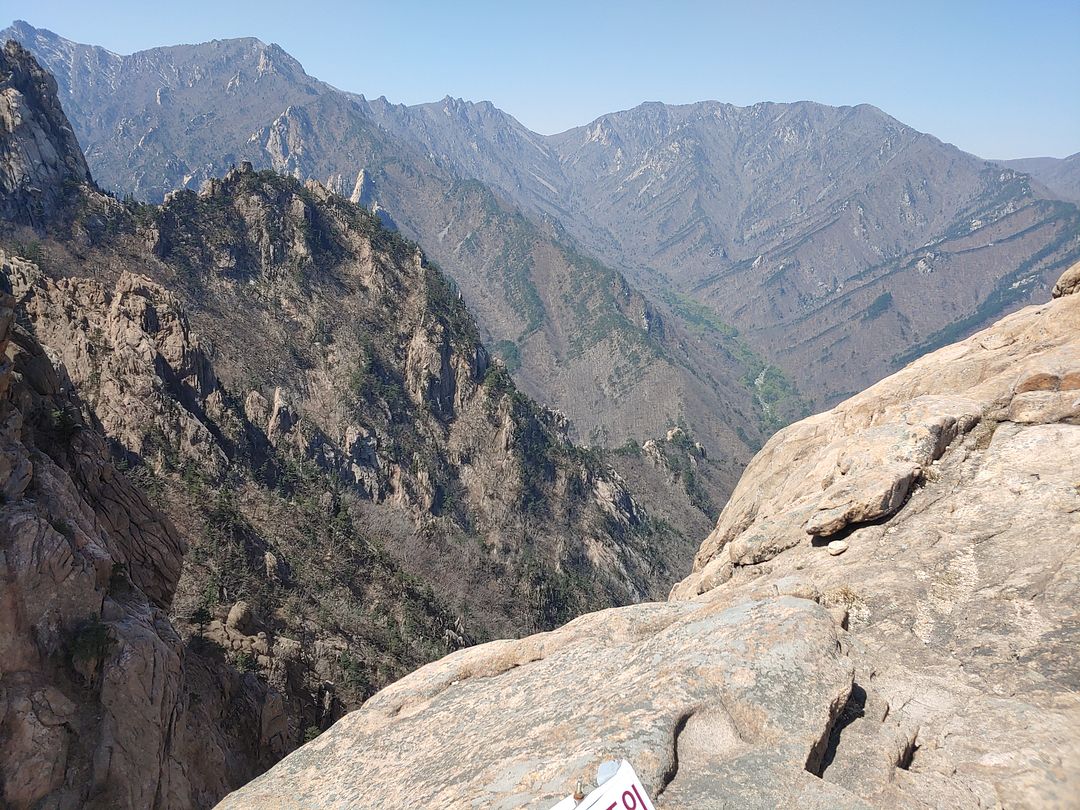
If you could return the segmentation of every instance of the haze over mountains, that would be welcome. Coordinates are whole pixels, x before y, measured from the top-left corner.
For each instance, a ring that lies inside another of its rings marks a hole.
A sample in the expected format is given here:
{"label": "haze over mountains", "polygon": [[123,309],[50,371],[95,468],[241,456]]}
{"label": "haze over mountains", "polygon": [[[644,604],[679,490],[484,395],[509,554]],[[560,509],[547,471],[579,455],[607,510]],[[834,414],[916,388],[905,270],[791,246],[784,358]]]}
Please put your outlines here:
{"label": "haze over mountains", "polygon": [[508,360],[526,391],[569,414],[579,436],[610,445],[656,435],[680,421],[719,455],[739,460],[779,423],[861,388],[919,353],[953,339],[1042,294],[1080,250],[1078,212],[1018,171],[966,154],[867,105],[836,108],[807,102],[736,107],[711,101],[677,107],[651,102],[551,137],[533,133],[490,103],[455,100],[406,107],[337,90],[309,76],[283,49],[250,39],[158,48],[123,57],[18,23],[3,33],[22,41],[57,76],[61,94],[96,176],[106,187],[154,200],[176,187],[195,187],[243,158],[303,178],[315,178],[376,208],[421,244],[457,280],[489,343]]}

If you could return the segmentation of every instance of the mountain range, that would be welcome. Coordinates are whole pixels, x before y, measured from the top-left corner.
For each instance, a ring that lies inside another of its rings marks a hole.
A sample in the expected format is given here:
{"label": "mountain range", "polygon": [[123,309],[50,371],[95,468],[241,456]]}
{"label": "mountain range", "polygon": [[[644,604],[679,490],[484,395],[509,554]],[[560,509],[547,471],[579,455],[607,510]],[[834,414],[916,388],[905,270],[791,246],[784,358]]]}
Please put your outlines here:
{"label": "mountain range", "polygon": [[[306,75],[298,63],[278,48],[247,39],[151,51],[134,59],[67,42],[47,32],[19,27],[11,33],[28,47],[57,78],[60,94],[99,183],[119,194],[160,201],[173,188],[197,187],[243,160],[304,179],[314,178],[377,211],[411,237],[420,237],[428,254],[454,278],[489,344],[513,372],[525,391],[569,416],[573,434],[594,444],[621,445],[630,437],[640,442],[681,424],[736,472],[718,472],[713,496],[721,501],[742,464],[772,428],[743,378],[758,374],[765,363],[736,338],[704,327],[725,352],[701,351],[696,337],[665,316],[618,273],[581,253],[558,224],[533,221],[481,183],[431,161],[425,153],[391,136],[366,115],[356,99]],[[700,419],[717,399],[724,402],[723,420]],[[165,91],[161,76],[172,76]]]}
{"label": "mountain range", "polygon": [[0,655],[0,794],[5,807],[31,807],[48,795],[62,806],[205,807],[249,779],[394,679],[453,648],[557,626],[584,611],[664,596],[680,575],[716,507],[703,490],[705,451],[681,431],[618,453],[581,448],[567,438],[565,418],[529,399],[489,355],[457,290],[417,247],[370,212],[321,186],[243,164],[195,191],[175,191],[160,205],[118,200],[98,190],[49,76],[17,42],[0,50]]}
{"label": "mountain range", "polygon": [[[1018,169],[980,159],[910,128],[870,105],[837,108],[806,102],[739,107],[713,102],[679,106],[648,103],[554,136],[539,136],[491,104],[452,99],[409,107],[338,90],[309,76],[282,48],[250,39],[158,48],[122,57],[18,22],[2,34],[22,41],[57,76],[60,94],[99,183],[117,192],[155,201],[177,187],[196,187],[241,160],[312,180],[351,196],[418,241],[458,285],[486,340],[527,393],[570,417],[573,436],[610,447],[682,427],[735,469],[778,426],[869,384],[913,357],[973,330],[1044,292],[1080,252],[1078,209]],[[711,492],[721,502],[733,481],[720,471]]]}
{"label": "mountain range", "polygon": [[652,103],[602,117],[586,126],[543,139],[492,106],[450,100],[409,108],[374,101],[367,107],[384,128],[482,179],[523,207],[562,221],[585,248],[661,299],[689,300],[736,328],[755,350],[783,369],[814,406],[827,405],[875,380],[907,359],[937,346],[1045,290],[1077,253],[1077,213],[1019,171],[982,160],[916,131],[869,105],[836,108],[809,102],[741,107],[713,102],[676,106]]}
{"label": "mountain range", "polygon": [[[632,758],[648,790],[670,807],[1068,804],[1080,768],[1074,707],[1077,340],[1079,262],[1033,305],[956,344],[948,340],[1040,296],[1080,248],[1076,206],[1034,175],[967,155],[868,106],[647,104],[557,136],[539,137],[490,104],[452,100],[408,108],[340,91],[310,77],[283,49],[248,38],[118,55],[18,23],[9,30],[59,74],[56,80],[16,41],[0,51],[0,794],[5,807],[205,807],[287,758],[226,801],[227,806],[454,803],[550,806],[613,755]],[[833,408],[771,433],[795,417],[941,343],[949,344]]]}

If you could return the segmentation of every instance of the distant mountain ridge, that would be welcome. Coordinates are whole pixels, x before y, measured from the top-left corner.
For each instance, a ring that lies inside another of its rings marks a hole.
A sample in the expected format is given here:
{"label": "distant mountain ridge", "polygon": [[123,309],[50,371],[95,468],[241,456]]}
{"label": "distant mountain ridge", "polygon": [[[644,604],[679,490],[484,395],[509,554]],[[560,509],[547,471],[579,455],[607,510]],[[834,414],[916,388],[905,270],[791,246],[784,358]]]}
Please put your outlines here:
{"label": "distant mountain ridge", "polygon": [[[125,58],[115,71],[109,56],[72,60],[77,46],[48,45],[56,35],[17,25],[5,33],[29,40],[55,71],[83,77],[67,84],[84,107],[101,108],[74,122],[98,176],[108,186],[152,197],[178,185],[194,186],[239,158],[324,182],[346,194],[363,184],[368,199],[422,245],[455,277],[491,344],[510,361],[526,391],[569,414],[583,437],[613,445],[684,420],[709,446],[738,460],[772,428],[805,411],[799,392],[819,408],[871,383],[918,354],[967,333],[1041,294],[1080,252],[1080,214],[1019,172],[969,155],[866,105],[839,108],[808,102],[739,107],[714,101],[675,106],[650,102],[553,136],[540,136],[491,104],[451,99],[408,107],[337,90],[308,76],[278,48],[241,40],[153,49]],[[89,80],[90,71],[116,77],[125,91],[88,105],[104,78]],[[231,89],[243,86],[242,105],[232,104]]]}
{"label": "distant mountain ridge", "polygon": [[1029,174],[1061,199],[1070,202],[1080,204],[1080,151],[1065,158],[1039,157],[997,161],[1001,165]]}
{"label": "distant mountain ridge", "polygon": [[[684,327],[662,301],[646,298],[618,273],[583,254],[559,223],[529,219],[485,186],[386,131],[365,112],[366,101],[307,76],[298,63],[278,48],[247,39],[154,49],[125,57],[71,42],[20,22],[2,34],[22,41],[59,77],[60,95],[76,112],[71,118],[99,183],[115,192],[156,200],[178,187],[195,188],[243,160],[302,178],[318,179],[333,190],[360,200],[418,240],[457,282],[489,345],[505,360],[527,393],[566,414],[581,440],[612,446],[661,436],[680,424],[711,451],[703,479],[712,499],[721,503],[751,452],[779,422],[803,413],[796,396],[763,407],[751,383],[764,365],[738,338],[706,326]],[[701,345],[703,329],[707,339],[725,347],[723,352]]]}
{"label": "distant mountain ridge", "polygon": [[439,103],[405,108],[377,101],[367,106],[383,127],[404,139],[411,138],[438,158],[463,167],[528,209],[558,218],[587,249],[654,293],[687,295],[739,329],[757,350],[785,369],[819,406],[865,385],[921,351],[940,345],[1046,289],[1079,252],[1077,211],[1046,198],[1019,170],[984,161],[905,125],[871,105],[837,108],[810,102],[742,107],[711,101],[676,106],[649,102],[550,137],[539,136],[492,107],[447,99]]}

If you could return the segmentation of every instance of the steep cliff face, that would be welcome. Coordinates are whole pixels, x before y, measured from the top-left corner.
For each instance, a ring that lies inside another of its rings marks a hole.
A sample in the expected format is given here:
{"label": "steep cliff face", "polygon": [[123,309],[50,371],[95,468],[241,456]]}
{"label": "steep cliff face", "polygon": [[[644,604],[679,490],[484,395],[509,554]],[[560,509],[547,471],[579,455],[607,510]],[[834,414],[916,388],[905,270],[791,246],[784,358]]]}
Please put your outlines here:
{"label": "steep cliff face", "polygon": [[555,632],[470,648],[427,666],[381,692],[327,733],[224,801],[222,807],[415,806],[416,802],[491,807],[549,807],[582,780],[589,785],[601,761],[625,757],[633,763],[659,807],[1073,807],[1080,778],[1080,722],[1077,595],[1080,581],[1080,298],[1074,292],[1080,265],[1065,273],[1049,303],[1027,307],[964,341],[938,350],[835,408],[782,430],[754,459],[698,556],[694,573],[676,587],[668,603],[638,605],[584,616]]}
{"label": "steep cliff face", "polygon": [[280,696],[255,679],[245,677],[184,641],[168,618],[188,544],[184,534],[111,460],[105,441],[82,417],[83,406],[65,374],[53,365],[43,347],[17,319],[18,301],[7,280],[23,278],[33,265],[4,257],[0,285],[0,536],[3,565],[0,586],[0,794],[6,807],[151,807],[203,806],[273,762],[289,749],[288,724]]}
{"label": "steep cliff face", "polygon": [[[626,488],[595,458],[566,441],[558,416],[539,408],[517,392],[503,368],[492,364],[458,295],[412,245],[380,228],[375,218],[322,188],[240,168],[196,193],[176,194],[137,231],[159,263],[159,276],[192,303],[192,323],[214,347],[214,369],[221,383],[199,369],[176,372],[195,381],[190,387],[215,432],[242,448],[248,436],[263,434],[270,448],[340,479],[348,490],[383,514],[396,510],[415,527],[386,545],[412,573],[427,580],[443,576],[461,601],[476,595],[476,575],[489,582],[504,602],[482,614],[506,617],[502,631],[555,620],[532,617],[504,573],[474,573],[465,587],[457,573],[426,568],[436,556],[469,569],[488,556],[515,571],[535,570],[534,587],[559,591],[544,608],[566,616],[583,608],[584,589],[572,587],[566,577],[583,576],[593,598],[619,601],[642,597],[654,589],[678,552],[659,543],[653,527],[631,500],[617,495]],[[216,412],[228,397],[213,386],[236,392],[229,418],[247,424],[241,432]],[[131,283],[119,279],[114,296],[122,299]],[[167,347],[170,329],[164,321],[157,342]],[[75,337],[57,335],[56,344],[72,345]],[[218,442],[225,457],[231,455],[227,442]]]}
{"label": "steep cliff face", "polygon": [[[27,188],[63,188],[62,205],[33,208],[15,206],[20,190],[4,190],[0,250],[5,346],[3,472],[5,530],[5,659],[0,677],[5,797],[12,805],[204,807],[260,772],[381,687],[428,660],[481,639],[551,628],[580,612],[666,593],[689,550],[666,520],[681,509],[701,515],[696,504],[665,505],[654,518],[601,456],[570,443],[563,418],[521,395],[502,366],[492,362],[458,293],[414,245],[382,227],[377,216],[314,184],[253,170],[249,164],[156,206],[118,202],[79,178],[77,143],[45,140],[57,160],[27,161]],[[0,133],[6,171],[51,131],[64,131],[60,112],[55,127],[16,128]],[[31,120],[47,120],[56,101],[48,81],[25,84],[20,101]],[[3,52],[6,75],[38,75],[30,55],[12,43]]]}
{"label": "steep cliff face", "polygon": [[21,46],[13,44],[0,54],[0,163],[4,168],[0,181],[1,217],[41,227],[51,219],[78,185],[91,182],[89,172],[76,138],[57,100],[55,80],[35,62]]}

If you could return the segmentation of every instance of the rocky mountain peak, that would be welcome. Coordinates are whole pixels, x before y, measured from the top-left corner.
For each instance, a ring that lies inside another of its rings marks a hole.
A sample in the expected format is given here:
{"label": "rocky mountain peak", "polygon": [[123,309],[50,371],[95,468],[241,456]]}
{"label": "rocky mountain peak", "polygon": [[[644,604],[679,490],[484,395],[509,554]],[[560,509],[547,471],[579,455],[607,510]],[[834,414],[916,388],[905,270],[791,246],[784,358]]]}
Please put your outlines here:
{"label": "rocky mountain peak", "polygon": [[9,40],[0,52],[0,201],[0,214],[8,220],[37,227],[45,225],[63,206],[75,187],[91,182],[90,173],[75,135],[57,99],[57,85],[52,76],[41,68],[31,54],[15,41]]}
{"label": "rocky mountain peak", "polygon": [[[23,20],[16,20],[6,29],[0,33],[0,41],[5,42],[9,39],[17,41],[34,51],[48,52],[56,56],[72,58],[79,49],[89,47],[79,45],[64,38],[49,30],[35,27]],[[119,56],[102,48],[91,48],[119,60]]]}
{"label": "rocky mountain peak", "polygon": [[4,33],[11,39],[19,38],[19,42],[23,38],[39,38],[49,40],[58,40],[62,39],[51,32],[37,29],[26,21],[22,20],[15,20]]}
{"label": "rocky mountain peak", "polygon": [[250,39],[249,45],[257,57],[257,76],[278,73],[289,77],[306,76],[302,64],[275,43],[265,43],[257,39]]}

